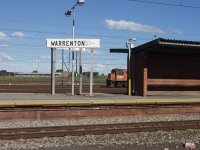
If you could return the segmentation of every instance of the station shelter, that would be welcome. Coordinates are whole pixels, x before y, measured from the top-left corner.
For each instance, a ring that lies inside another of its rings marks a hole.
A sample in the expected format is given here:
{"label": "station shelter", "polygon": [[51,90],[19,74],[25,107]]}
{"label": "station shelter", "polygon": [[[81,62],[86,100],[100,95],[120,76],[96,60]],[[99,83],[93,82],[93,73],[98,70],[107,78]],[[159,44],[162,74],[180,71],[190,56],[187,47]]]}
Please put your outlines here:
{"label": "station shelter", "polygon": [[145,96],[149,95],[147,91],[163,91],[161,92],[170,91],[186,91],[184,92],[195,91],[200,92],[200,42],[192,41],[176,40],[159,38],[139,46],[131,49],[130,70],[132,92],[136,95]]}

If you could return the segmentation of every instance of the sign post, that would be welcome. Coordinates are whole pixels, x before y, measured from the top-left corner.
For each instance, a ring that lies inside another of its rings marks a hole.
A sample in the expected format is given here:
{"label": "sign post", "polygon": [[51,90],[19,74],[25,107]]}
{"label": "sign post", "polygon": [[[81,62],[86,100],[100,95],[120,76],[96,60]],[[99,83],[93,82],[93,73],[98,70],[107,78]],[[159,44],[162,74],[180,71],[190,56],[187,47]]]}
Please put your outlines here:
{"label": "sign post", "polygon": [[82,95],[82,75],[83,77],[82,72],[82,48],[80,48],[79,55],[80,59],[79,60],[79,94]]}
{"label": "sign post", "polygon": [[91,49],[91,57],[90,70],[90,96],[92,96],[93,90],[93,59],[94,61],[93,56],[93,49]]}
{"label": "sign post", "polygon": [[[90,96],[92,96],[92,92],[93,78],[93,50],[96,48],[100,48],[100,39],[47,39],[46,42],[47,48],[51,48],[52,52],[51,59],[51,67],[52,69],[51,74],[52,78],[51,81],[52,91],[52,95],[55,94],[55,57],[54,53],[55,49],[61,49],[72,48],[72,49],[76,48],[80,48],[80,54],[82,50],[82,48],[86,48],[91,49],[91,61],[90,84]],[[74,79],[73,66],[72,69],[72,95],[74,95]],[[80,70],[80,82],[82,82],[82,61],[79,62],[81,63]],[[82,83],[80,83],[79,94],[82,94]],[[82,59],[81,57],[83,56],[80,56],[81,60]]]}
{"label": "sign post", "polygon": [[55,48],[51,48],[51,94],[54,95],[55,95],[55,57],[56,59],[55,52]]}

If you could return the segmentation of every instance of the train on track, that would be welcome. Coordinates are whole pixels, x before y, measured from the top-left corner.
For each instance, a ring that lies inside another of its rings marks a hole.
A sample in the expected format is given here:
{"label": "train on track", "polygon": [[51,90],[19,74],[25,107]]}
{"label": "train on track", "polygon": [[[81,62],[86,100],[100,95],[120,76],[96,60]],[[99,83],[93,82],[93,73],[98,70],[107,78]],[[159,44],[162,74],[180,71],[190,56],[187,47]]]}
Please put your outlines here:
{"label": "train on track", "polygon": [[111,72],[112,73],[109,73],[106,81],[106,85],[109,87],[127,87],[127,69],[122,69],[114,68],[116,69],[112,69]]}

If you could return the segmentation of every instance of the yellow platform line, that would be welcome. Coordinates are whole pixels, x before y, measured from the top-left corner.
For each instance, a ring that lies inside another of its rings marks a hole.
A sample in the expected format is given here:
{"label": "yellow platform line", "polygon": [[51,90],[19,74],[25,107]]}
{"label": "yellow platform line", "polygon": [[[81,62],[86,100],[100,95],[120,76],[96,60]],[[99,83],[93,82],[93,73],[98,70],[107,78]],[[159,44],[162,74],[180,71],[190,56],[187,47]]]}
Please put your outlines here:
{"label": "yellow platform line", "polygon": [[39,106],[81,106],[106,106],[125,105],[152,105],[171,104],[200,104],[200,99],[158,99],[159,100],[153,99],[148,100],[146,99],[140,99],[126,100],[121,99],[117,100],[1,100],[0,103],[0,107],[20,107]]}

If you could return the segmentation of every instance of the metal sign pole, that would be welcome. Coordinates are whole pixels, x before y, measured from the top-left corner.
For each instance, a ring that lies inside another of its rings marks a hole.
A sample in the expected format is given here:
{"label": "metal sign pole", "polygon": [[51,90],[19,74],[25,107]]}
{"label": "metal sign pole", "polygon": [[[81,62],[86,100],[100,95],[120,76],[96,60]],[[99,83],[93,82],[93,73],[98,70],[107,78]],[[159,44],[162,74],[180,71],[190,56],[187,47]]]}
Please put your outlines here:
{"label": "metal sign pole", "polygon": [[130,65],[131,51],[131,43],[129,43],[128,47],[129,51],[128,56],[128,95],[131,96],[131,79],[130,74],[131,76],[130,71]]}
{"label": "metal sign pole", "polygon": [[[74,53],[74,48],[72,48],[72,97],[74,94],[74,55],[75,51]],[[75,11],[74,9],[73,16],[73,20],[72,33],[72,39],[74,40],[75,26]]]}
{"label": "metal sign pole", "polygon": [[72,97],[74,94],[74,49],[72,49]]}
{"label": "metal sign pole", "polygon": [[55,52],[55,48],[51,48],[51,94],[54,95],[55,95],[55,57],[56,59]]}
{"label": "metal sign pole", "polygon": [[93,54],[93,49],[91,49],[91,57],[90,70],[90,96],[92,96],[93,88],[93,61],[94,63],[93,59],[94,61]]}
{"label": "metal sign pole", "polygon": [[82,92],[82,48],[80,48],[79,55],[79,76],[80,80],[79,87],[79,93],[81,96]]}

